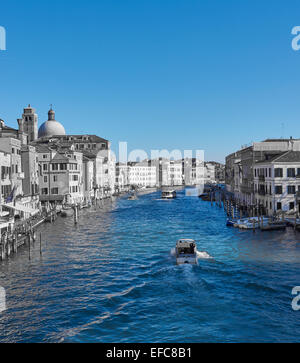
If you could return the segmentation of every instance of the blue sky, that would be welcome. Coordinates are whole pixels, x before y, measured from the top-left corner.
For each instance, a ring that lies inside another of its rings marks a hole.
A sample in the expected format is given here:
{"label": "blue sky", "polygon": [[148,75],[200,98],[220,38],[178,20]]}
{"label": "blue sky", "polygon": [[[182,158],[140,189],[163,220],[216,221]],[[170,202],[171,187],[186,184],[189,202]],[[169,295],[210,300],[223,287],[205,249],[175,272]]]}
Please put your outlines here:
{"label": "blue sky", "polygon": [[0,2],[0,26],[5,26],[7,33],[7,51],[0,53],[0,115],[9,125],[17,127],[16,119],[21,115],[23,107],[30,103],[37,109],[40,124],[46,120],[49,104],[54,104],[57,120],[63,123],[68,133],[94,133],[111,140],[115,149],[119,141],[127,141],[130,149],[204,149],[208,160],[223,161],[225,156],[243,145],[269,137],[300,137],[300,52],[291,50],[292,28],[300,24],[300,1],[253,1],[228,0],[203,1],[183,0],[90,0],[82,1],[34,0]]}

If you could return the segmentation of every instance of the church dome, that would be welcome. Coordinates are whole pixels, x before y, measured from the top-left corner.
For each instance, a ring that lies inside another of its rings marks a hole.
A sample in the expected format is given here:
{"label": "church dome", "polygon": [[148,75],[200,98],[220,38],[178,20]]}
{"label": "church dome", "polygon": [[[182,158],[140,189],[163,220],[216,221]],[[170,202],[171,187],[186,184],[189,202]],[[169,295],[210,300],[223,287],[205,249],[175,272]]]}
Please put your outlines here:
{"label": "church dome", "polygon": [[65,129],[64,128],[62,124],[55,120],[55,112],[51,109],[48,113],[48,121],[47,121],[40,126],[38,133],[38,138],[46,137],[59,136],[66,135]]}

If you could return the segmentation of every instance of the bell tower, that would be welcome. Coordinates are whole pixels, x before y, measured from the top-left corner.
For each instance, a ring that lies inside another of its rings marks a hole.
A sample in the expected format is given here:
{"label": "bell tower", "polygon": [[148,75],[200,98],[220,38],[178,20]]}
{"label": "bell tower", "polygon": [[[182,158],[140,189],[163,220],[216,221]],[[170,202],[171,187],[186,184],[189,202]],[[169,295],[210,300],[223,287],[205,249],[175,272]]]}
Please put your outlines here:
{"label": "bell tower", "polygon": [[28,143],[37,140],[38,136],[38,117],[36,113],[36,110],[29,105],[28,104],[28,108],[24,108],[24,112],[22,116],[22,122],[21,122],[23,130],[20,130],[20,122],[19,125],[19,131],[22,131],[28,135]]}

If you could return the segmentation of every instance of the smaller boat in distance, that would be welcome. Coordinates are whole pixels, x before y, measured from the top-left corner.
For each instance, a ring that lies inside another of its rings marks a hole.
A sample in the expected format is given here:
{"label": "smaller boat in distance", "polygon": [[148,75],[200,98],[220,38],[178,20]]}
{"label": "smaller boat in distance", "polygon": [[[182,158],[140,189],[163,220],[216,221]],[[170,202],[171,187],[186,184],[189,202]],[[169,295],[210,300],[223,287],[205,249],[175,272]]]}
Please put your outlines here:
{"label": "smaller boat in distance", "polygon": [[266,225],[261,226],[260,229],[263,231],[282,230],[285,230],[287,227],[287,223],[283,221],[273,221],[271,222],[270,222]]}
{"label": "smaller boat in distance", "polygon": [[162,193],[162,199],[175,199],[177,195],[175,190],[163,190]]}
{"label": "smaller boat in distance", "polygon": [[70,206],[64,206],[61,211],[61,217],[65,218],[73,216],[74,212],[74,209]]}
{"label": "smaller boat in distance", "polygon": [[182,239],[177,242],[176,247],[176,259],[177,265],[188,264],[193,264],[193,265],[197,264],[197,247],[195,241],[191,239]]}
{"label": "smaller boat in distance", "polygon": [[226,225],[229,227],[234,227],[237,223],[237,219],[232,219],[228,218],[227,221]]}
{"label": "smaller boat in distance", "polygon": [[136,194],[137,193],[134,193],[129,196],[128,200],[138,200],[138,198]]}
{"label": "smaller boat in distance", "polygon": [[243,220],[241,220],[241,223],[238,223],[238,228],[241,229],[258,229],[269,224],[269,218],[265,217],[253,217]]}

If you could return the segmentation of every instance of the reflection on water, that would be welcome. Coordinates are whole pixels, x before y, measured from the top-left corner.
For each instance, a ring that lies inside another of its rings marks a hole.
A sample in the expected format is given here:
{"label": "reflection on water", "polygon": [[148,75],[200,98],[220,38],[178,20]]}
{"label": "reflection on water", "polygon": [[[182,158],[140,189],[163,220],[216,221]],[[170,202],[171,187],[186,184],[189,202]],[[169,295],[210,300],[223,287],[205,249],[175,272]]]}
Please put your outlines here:
{"label": "reflection on water", "polygon": [[[227,228],[223,210],[195,198],[186,197],[183,191],[178,193],[178,199],[166,202],[159,199],[159,194],[144,195],[137,201],[122,199],[104,202],[101,208],[85,210],[81,214],[79,224],[75,227],[72,219],[59,219],[52,225],[43,225],[41,229],[43,237],[43,256],[39,252],[39,244],[35,246],[29,261],[27,248],[19,250],[18,255],[0,264],[0,284],[6,288],[8,310],[0,315],[0,341],[21,342],[154,342],[299,341],[297,333],[300,327],[298,316],[291,308],[291,289],[300,284],[300,234],[288,228],[285,232],[254,232]],[[198,266],[176,266],[175,259],[171,252],[179,238],[191,238],[196,240],[199,251],[203,251]]]}

